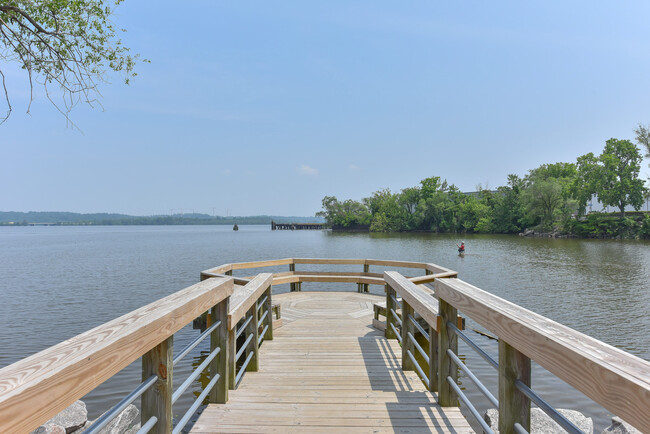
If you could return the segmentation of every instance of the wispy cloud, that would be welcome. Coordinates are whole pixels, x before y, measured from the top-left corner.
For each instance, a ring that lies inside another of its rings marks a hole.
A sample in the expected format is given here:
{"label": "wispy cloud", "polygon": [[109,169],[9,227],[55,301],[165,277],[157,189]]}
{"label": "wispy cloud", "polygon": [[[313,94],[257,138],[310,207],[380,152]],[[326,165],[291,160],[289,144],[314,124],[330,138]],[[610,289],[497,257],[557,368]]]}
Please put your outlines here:
{"label": "wispy cloud", "polygon": [[303,164],[298,168],[298,172],[303,175],[316,175],[320,172],[318,170],[312,167]]}
{"label": "wispy cloud", "polygon": [[354,164],[351,164],[347,167],[351,170],[360,170],[360,167]]}

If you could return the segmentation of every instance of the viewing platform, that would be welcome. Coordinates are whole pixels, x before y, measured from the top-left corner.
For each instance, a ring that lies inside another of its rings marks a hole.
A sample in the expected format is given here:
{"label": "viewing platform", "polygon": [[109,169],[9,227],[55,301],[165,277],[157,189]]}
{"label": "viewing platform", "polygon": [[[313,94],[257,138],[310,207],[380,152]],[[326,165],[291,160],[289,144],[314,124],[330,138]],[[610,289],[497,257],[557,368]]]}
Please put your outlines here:
{"label": "viewing platform", "polygon": [[474,432],[457,407],[443,409],[437,404],[435,395],[428,391],[416,373],[401,370],[401,348],[396,340],[387,340],[382,332],[372,326],[373,304],[382,301],[384,297],[355,293],[319,292],[294,292],[274,296],[274,302],[281,305],[283,326],[275,331],[273,341],[266,342],[259,351],[260,371],[247,374],[237,389],[231,391],[227,404],[209,404],[192,428],[190,433],[247,432],[313,432],[336,431],[348,433],[363,432],[410,432],[465,433]]}
{"label": "viewing platform", "polygon": [[[96,434],[133,402],[139,402],[141,421],[138,433],[307,432],[494,433],[464,391],[470,386],[478,390],[499,414],[498,432],[522,434],[531,431],[531,407],[536,406],[570,434],[582,432],[532,388],[532,361],[642,432],[650,432],[650,363],[462,281],[455,271],[431,263],[367,259],[289,258],[273,260],[226,264],[201,272],[200,282],[15,363],[0,370],[0,433],[29,433],[135,361],[142,365],[142,381],[83,432]],[[472,371],[458,350],[459,338],[491,366],[498,381],[498,393],[493,394]],[[487,354],[463,328],[468,317],[498,338],[498,354]],[[183,348],[174,348],[174,334],[192,322],[202,331]],[[196,397],[188,409],[180,416],[173,407],[181,396]],[[303,291],[302,284],[326,283],[327,291]],[[289,285],[289,293],[274,293],[274,286]],[[371,294],[369,285],[379,286],[385,295]],[[186,378],[177,378],[177,372],[190,372]]]}

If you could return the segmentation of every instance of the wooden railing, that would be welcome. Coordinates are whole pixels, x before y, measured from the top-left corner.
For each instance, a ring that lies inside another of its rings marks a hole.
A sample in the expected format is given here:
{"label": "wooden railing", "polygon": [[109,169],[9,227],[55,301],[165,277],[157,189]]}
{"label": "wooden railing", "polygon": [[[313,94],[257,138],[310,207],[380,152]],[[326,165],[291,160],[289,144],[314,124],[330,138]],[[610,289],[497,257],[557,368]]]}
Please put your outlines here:
{"label": "wooden railing", "polygon": [[215,278],[201,282],[17,362],[0,370],[0,433],[21,433],[30,432],[136,360],[142,358],[143,382],[130,396],[131,401],[141,396],[142,426],[153,427],[155,432],[172,432],[172,406],[173,352],[173,335],[202,313],[210,310],[215,323],[208,332],[211,342],[212,357],[209,366],[212,389],[209,396],[210,402],[225,402],[228,377],[227,363],[228,337],[226,328],[229,300],[234,288],[232,278]]}
{"label": "wooden railing", "polygon": [[[531,359],[610,411],[619,416],[643,432],[650,432],[650,363],[493,295],[458,279],[440,279],[435,281],[435,299],[408,279],[396,272],[388,272],[384,276],[387,284],[386,337],[400,339],[403,351],[403,369],[417,371],[430,390],[437,391],[440,406],[456,406],[460,397],[486,433],[492,432],[457,384],[458,368],[462,370],[499,411],[499,429],[501,433],[530,432],[530,409],[532,401],[569,432],[580,432],[577,428],[547,404],[531,387]],[[499,382],[498,399],[492,395],[457,357],[457,346],[459,337],[498,370]],[[498,362],[473,343],[460,329],[458,318],[459,312],[480,324],[499,338]],[[427,342],[428,348],[422,348],[421,341]]]}
{"label": "wooden railing", "polygon": [[[291,291],[301,291],[303,282],[342,283],[356,283],[358,292],[369,292],[369,285],[385,285],[383,272],[388,268],[408,268],[424,270],[426,275],[408,278],[417,284],[430,283],[440,278],[457,277],[457,272],[432,263],[368,259],[338,259],[316,258],[286,258],[283,259],[226,264],[206,270],[201,273],[201,279],[209,277],[232,275],[233,270],[240,270],[284,266],[289,266],[288,272],[277,272],[273,274],[273,285],[291,284]],[[363,271],[356,272],[344,271],[318,271],[296,270],[296,265],[361,265]],[[370,266],[382,267],[381,273],[370,273]],[[246,278],[234,278],[246,283]]]}

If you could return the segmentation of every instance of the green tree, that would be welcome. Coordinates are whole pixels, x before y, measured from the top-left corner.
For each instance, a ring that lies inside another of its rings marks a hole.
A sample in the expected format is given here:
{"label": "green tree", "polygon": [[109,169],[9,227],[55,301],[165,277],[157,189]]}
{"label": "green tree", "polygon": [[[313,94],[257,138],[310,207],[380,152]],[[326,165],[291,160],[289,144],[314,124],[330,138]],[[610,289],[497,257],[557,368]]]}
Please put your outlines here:
{"label": "green tree", "polygon": [[520,177],[511,173],[508,177],[508,185],[497,188],[497,192],[493,197],[492,205],[493,209],[493,231],[500,233],[515,233],[519,232],[523,229],[522,225],[524,222],[524,214],[522,206],[521,192],[523,191],[524,182]]}
{"label": "green tree", "polygon": [[645,149],[645,157],[650,158],[650,126],[644,126],[639,123],[637,127],[634,131],[636,134],[636,139],[637,143]]}
{"label": "green tree", "polygon": [[522,197],[526,215],[529,223],[534,224],[540,224],[542,228],[549,229],[559,220],[568,218],[576,206],[571,192],[577,175],[576,164],[560,162],[552,164],[545,164],[535,169],[531,170],[525,180],[525,188]]}
{"label": "green tree", "polygon": [[580,216],[585,214],[587,204],[598,191],[598,184],[600,180],[602,169],[599,164],[599,160],[593,153],[589,153],[577,158],[577,174],[571,186],[571,191],[578,204],[578,209]]}
{"label": "green tree", "polygon": [[638,211],[643,203],[643,197],[646,190],[643,180],[639,179],[640,166],[642,159],[639,149],[629,140],[620,140],[613,138],[607,141],[599,160],[601,167],[597,182],[597,194],[602,204],[618,207],[623,218],[625,214],[625,207],[630,204]]}
{"label": "green tree", "polygon": [[[123,0],[1,0],[0,7],[0,67],[6,63],[17,63],[27,74],[31,91],[27,113],[30,108],[35,84],[42,85],[48,99],[69,120],[68,115],[71,109],[81,101],[92,105],[97,102],[99,95],[97,84],[103,80],[108,70],[123,73],[126,84],[135,74],[134,69],[138,55],[129,55],[129,50],[116,35],[116,29],[111,20],[115,8]],[[0,69],[0,77],[4,92],[7,111],[0,119],[1,124],[11,115],[12,106],[3,71]]]}
{"label": "green tree", "polygon": [[384,189],[376,192],[369,198],[363,199],[372,216],[371,231],[384,232],[394,232],[408,229],[407,224],[409,215],[406,209],[399,203],[399,195],[391,193],[390,189]]}

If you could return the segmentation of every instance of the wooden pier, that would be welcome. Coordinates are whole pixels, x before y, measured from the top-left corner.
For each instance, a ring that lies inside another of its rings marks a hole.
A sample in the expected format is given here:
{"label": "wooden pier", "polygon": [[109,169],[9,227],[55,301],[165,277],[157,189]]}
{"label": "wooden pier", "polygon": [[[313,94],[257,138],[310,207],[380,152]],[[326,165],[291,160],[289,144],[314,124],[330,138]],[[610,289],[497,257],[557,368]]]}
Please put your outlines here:
{"label": "wooden pier", "polygon": [[274,303],[281,303],[283,326],[274,332],[274,339],[264,344],[259,351],[260,371],[248,373],[236,390],[231,391],[227,404],[211,404],[202,413],[190,432],[196,434],[231,432],[285,433],[290,432],[371,432],[376,433],[405,432],[467,433],[474,432],[457,407],[444,409],[437,404],[435,394],[428,391],[415,372],[401,370],[401,348],[396,340],[386,340],[383,332],[372,327],[373,304],[386,298],[369,294],[326,292],[294,292],[274,296]]}
{"label": "wooden pier", "polygon": [[[338,432],[464,433],[476,430],[493,433],[458,383],[461,370],[464,374],[463,383],[472,381],[499,412],[499,433],[530,433],[530,409],[534,403],[569,433],[577,429],[532,389],[532,361],[643,432],[650,432],[650,363],[493,295],[457,278],[457,272],[431,263],[364,259],[287,258],[253,262],[225,264],[202,272],[200,282],[4,368],[0,369],[0,433],[29,433],[138,359],[142,365],[142,383],[134,384],[132,391],[88,428],[87,434],[93,434],[136,399],[140,399],[142,432],[164,433],[267,432]],[[459,338],[496,369],[498,396],[492,395],[458,355]],[[464,317],[471,318],[499,339],[498,355],[487,354],[462,330]],[[202,333],[184,348],[174,351],[174,334],[199,317],[205,317]],[[204,378],[199,395],[182,417],[174,411],[173,403],[183,394],[191,395],[200,375]],[[303,292],[302,283],[323,282],[345,292]],[[188,378],[178,378],[177,363],[195,368]],[[199,349],[204,354],[198,367],[184,356]],[[290,284],[291,293],[274,294],[273,286]],[[233,271],[256,269],[259,274],[233,277]],[[378,296],[368,292],[369,285],[380,286],[386,295]],[[324,266],[346,266],[346,271],[322,271]],[[209,403],[192,427],[190,422],[200,407]],[[459,410],[460,403],[471,417],[471,426]],[[318,270],[304,269],[317,264]]]}
{"label": "wooden pier", "polygon": [[326,228],[325,224],[321,223],[277,223],[273,221],[271,223],[271,229],[274,230],[322,230]]}

